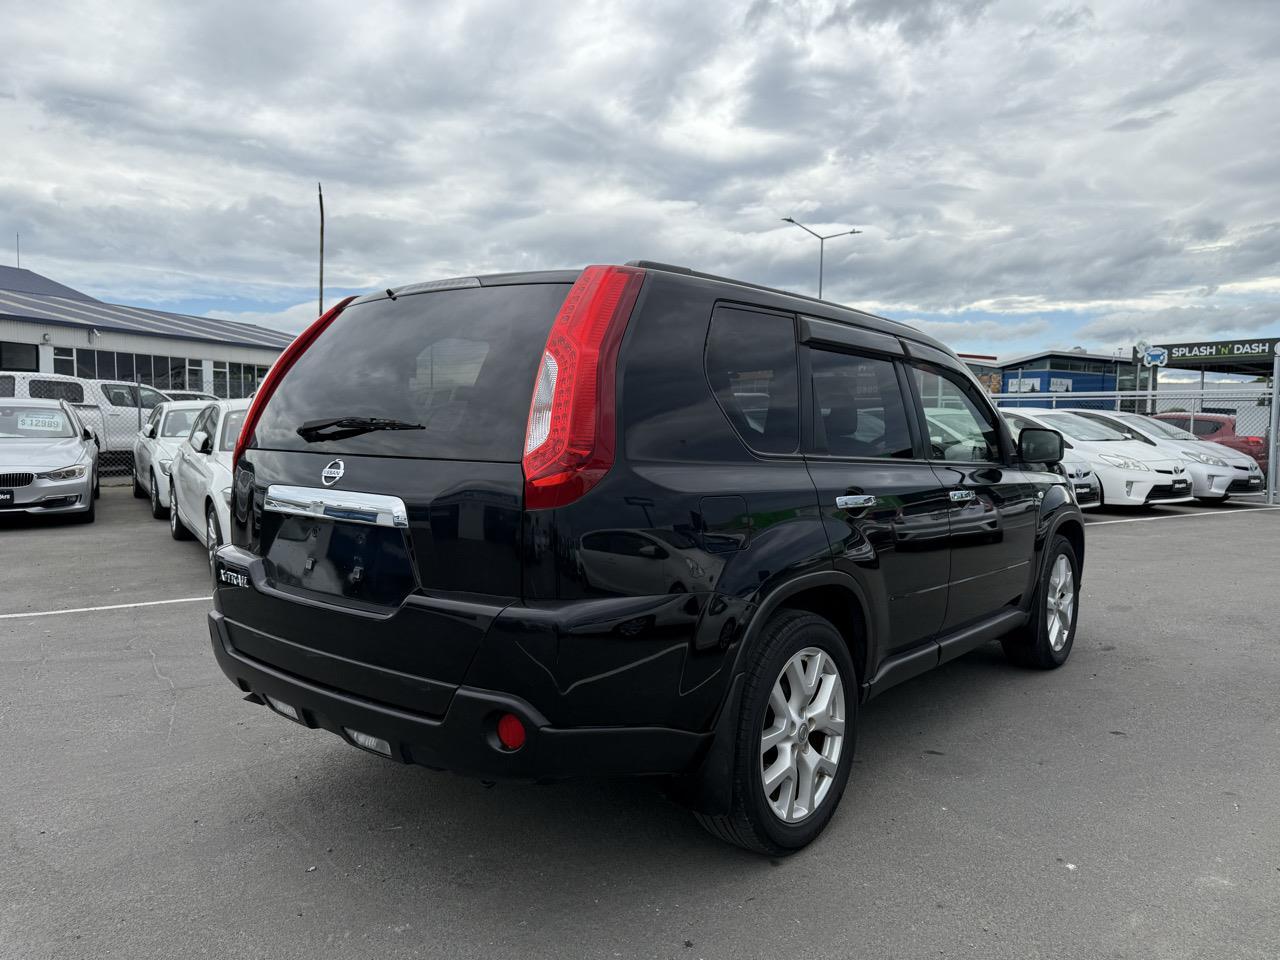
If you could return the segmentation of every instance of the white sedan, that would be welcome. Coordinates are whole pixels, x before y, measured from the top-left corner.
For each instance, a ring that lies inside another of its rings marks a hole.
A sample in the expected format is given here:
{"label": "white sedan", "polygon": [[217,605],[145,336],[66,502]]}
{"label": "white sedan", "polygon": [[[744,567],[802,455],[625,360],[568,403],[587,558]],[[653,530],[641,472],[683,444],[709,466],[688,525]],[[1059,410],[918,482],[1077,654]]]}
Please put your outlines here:
{"label": "white sedan", "polygon": [[170,507],[170,530],[174,539],[183,540],[194,535],[206,548],[212,573],[214,552],[223,542],[230,525],[230,495],[232,479],[232,453],[251,400],[220,400],[205,406],[194,423],[190,434],[177,450],[170,477],[169,503]]}
{"label": "white sedan", "polygon": [[1207,501],[1225,502],[1232,492],[1256,491],[1263,489],[1263,477],[1260,467],[1253,458],[1227,447],[1204,440],[1167,422],[1135,413],[1088,410],[1073,410],[1078,413],[1132,436],[1136,439],[1161,449],[1171,456],[1181,456],[1186,462],[1188,473],[1192,480],[1192,493],[1196,498]]}
{"label": "white sedan", "polygon": [[1063,435],[1067,445],[1089,461],[1101,485],[1103,506],[1137,506],[1186,502],[1193,499],[1190,479],[1184,459],[1171,456],[1157,448],[1126,437],[1124,433],[1078,414],[1052,410],[1019,407],[1005,409],[1006,414],[1013,413],[1043,427],[1058,430]]}
{"label": "white sedan", "polygon": [[201,401],[166,401],[158,404],[152,409],[148,419],[137,433],[133,445],[133,495],[139,498],[149,498],[152,517],[163,520],[168,511],[167,490],[171,465],[177,450],[188,436],[197,417],[209,404]]}

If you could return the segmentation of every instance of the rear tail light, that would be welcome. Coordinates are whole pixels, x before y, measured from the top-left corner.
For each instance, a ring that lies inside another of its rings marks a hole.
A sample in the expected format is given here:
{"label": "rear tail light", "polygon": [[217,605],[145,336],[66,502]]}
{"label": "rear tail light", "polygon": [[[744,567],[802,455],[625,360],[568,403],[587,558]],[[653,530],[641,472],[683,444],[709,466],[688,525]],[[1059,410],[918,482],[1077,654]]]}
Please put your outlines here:
{"label": "rear tail light", "polygon": [[1264,445],[1264,438],[1256,436],[1247,436],[1243,438],[1244,442],[1251,445],[1260,446]]}
{"label": "rear tail light", "polygon": [[531,509],[558,507],[576,500],[602,479],[613,464],[615,441],[615,379],[618,348],[644,278],[644,270],[617,266],[588,266],[572,286],[550,330],[531,400],[522,464],[525,480],[525,507]]}
{"label": "rear tail light", "polygon": [[347,297],[323,314],[288,345],[271,367],[259,387],[247,413],[234,449],[232,461],[233,474],[244,451],[248,447],[261,414],[280,382],[288,371],[326,328],[355,297]]}

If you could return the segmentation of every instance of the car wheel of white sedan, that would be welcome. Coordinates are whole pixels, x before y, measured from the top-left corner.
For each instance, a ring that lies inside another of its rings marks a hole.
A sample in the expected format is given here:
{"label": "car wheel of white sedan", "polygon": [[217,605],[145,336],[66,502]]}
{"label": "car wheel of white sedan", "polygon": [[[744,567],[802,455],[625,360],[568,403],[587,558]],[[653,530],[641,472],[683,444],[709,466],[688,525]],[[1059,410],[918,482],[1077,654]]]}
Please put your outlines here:
{"label": "car wheel of white sedan", "polygon": [[215,511],[213,507],[209,506],[206,512],[206,544],[209,567],[211,576],[215,576],[215,560],[217,549],[221,544],[221,540]]}
{"label": "car wheel of white sedan", "polygon": [[191,535],[180,518],[177,499],[176,490],[172,482],[169,486],[169,520],[170,532],[173,539],[181,541],[190,539]]}

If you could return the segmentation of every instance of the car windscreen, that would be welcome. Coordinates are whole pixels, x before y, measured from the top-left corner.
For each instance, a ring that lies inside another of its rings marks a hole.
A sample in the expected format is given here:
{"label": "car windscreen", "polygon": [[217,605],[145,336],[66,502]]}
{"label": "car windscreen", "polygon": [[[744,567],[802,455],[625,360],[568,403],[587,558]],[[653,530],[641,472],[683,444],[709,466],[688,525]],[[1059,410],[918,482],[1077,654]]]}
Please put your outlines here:
{"label": "car windscreen", "polygon": [[166,413],[161,430],[161,436],[168,438],[182,438],[188,435],[194,422],[201,412],[200,408],[173,410]]}
{"label": "car windscreen", "polygon": [[75,437],[76,433],[70,420],[63,410],[55,407],[2,404],[0,408],[0,438],[51,439]]}
{"label": "car windscreen", "polygon": [[1070,439],[1087,442],[1121,441],[1127,438],[1122,433],[1089,418],[1069,413],[1040,413],[1040,419],[1045,425],[1058,430]]}
{"label": "car windscreen", "polygon": [[343,311],[285,375],[254,429],[255,447],[362,455],[516,462],[520,461],[533,386],[550,327],[570,287],[566,284],[529,284],[444,290],[355,304]]}
{"label": "car windscreen", "polygon": [[219,447],[221,451],[233,451],[246,415],[248,410],[241,409],[228,412],[224,418]]}
{"label": "car windscreen", "polygon": [[1127,415],[1120,418],[1122,422],[1130,423],[1136,428],[1163,438],[1182,440],[1199,441],[1199,437],[1170,423],[1152,418],[1135,415]]}

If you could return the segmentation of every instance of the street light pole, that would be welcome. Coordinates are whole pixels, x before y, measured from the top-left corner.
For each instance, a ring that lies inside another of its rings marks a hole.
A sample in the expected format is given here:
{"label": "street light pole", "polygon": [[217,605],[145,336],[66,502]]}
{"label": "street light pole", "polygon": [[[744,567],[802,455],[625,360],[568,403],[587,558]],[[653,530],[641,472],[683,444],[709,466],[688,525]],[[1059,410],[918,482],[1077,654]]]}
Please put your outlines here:
{"label": "street light pole", "polygon": [[821,235],[803,224],[790,217],[782,218],[783,222],[787,222],[799,227],[820,241],[820,252],[818,298],[822,298],[823,281],[824,277],[825,241],[843,236],[859,234],[863,232],[857,229],[852,229],[827,235]]}

